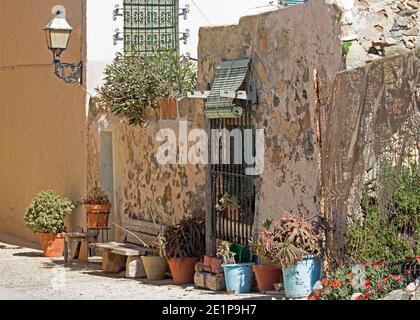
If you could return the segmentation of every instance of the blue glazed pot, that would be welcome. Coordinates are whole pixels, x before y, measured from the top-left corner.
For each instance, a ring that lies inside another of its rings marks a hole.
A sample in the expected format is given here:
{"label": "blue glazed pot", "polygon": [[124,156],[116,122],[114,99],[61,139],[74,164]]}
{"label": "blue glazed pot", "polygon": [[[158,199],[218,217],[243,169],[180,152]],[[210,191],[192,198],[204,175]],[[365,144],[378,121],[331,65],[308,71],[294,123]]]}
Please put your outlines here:
{"label": "blue glazed pot", "polygon": [[307,256],[302,260],[294,265],[287,268],[283,268],[283,276],[285,292],[287,298],[301,298],[306,297],[311,294],[312,288],[316,282],[320,279],[321,275],[321,262],[319,258],[314,256]]}
{"label": "blue glazed pot", "polygon": [[252,267],[255,263],[242,263],[240,264],[223,264],[222,267],[224,271],[226,286],[226,290],[231,292],[240,293],[247,293],[251,292],[252,282],[252,276],[253,274]]}

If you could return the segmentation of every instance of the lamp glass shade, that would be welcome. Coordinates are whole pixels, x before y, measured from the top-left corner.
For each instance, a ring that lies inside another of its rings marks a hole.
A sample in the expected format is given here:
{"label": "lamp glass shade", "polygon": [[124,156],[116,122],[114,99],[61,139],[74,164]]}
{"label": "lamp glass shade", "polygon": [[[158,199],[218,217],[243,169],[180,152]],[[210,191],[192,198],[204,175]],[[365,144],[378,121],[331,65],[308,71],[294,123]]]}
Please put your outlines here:
{"label": "lamp glass shade", "polygon": [[60,49],[64,50],[67,48],[71,32],[71,30],[55,30],[47,29],[45,30],[48,47],[48,48],[53,50],[56,49]]}
{"label": "lamp glass shade", "polygon": [[65,50],[67,47],[69,41],[70,35],[73,29],[66,20],[64,16],[55,16],[48,24],[44,29],[46,36],[47,42],[49,49],[53,50],[58,49]]}

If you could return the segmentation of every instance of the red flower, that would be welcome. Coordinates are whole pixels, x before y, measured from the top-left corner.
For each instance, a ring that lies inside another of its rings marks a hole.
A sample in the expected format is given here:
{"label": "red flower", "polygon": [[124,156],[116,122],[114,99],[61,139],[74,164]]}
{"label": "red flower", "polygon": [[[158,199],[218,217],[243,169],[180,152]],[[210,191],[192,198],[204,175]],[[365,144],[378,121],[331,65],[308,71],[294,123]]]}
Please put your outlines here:
{"label": "red flower", "polygon": [[379,285],[378,286],[377,284],[376,289],[380,290],[383,289],[383,286]]}
{"label": "red flower", "polygon": [[369,284],[367,285],[365,285],[365,289],[368,290],[372,288],[373,287]]}
{"label": "red flower", "polygon": [[363,295],[363,299],[369,299],[372,294],[373,293],[367,292]]}
{"label": "red flower", "polygon": [[320,282],[322,282],[324,286],[328,286],[329,285],[329,281],[325,278],[324,278],[320,280],[322,281]]}
{"label": "red flower", "polygon": [[370,283],[372,282],[368,279],[366,279],[365,282],[365,286],[372,284]]}
{"label": "red flower", "polygon": [[317,296],[313,294],[311,294],[308,296],[308,300],[317,300]]}
{"label": "red flower", "polygon": [[399,281],[403,279],[403,277],[404,276],[400,275],[395,276],[390,274],[389,277],[390,278],[394,280]]}
{"label": "red flower", "polygon": [[336,279],[332,282],[331,286],[334,288],[336,288],[340,286],[340,281],[337,279]]}
{"label": "red flower", "polygon": [[388,282],[388,278],[384,278],[380,281],[383,283],[384,283]]}
{"label": "red flower", "polygon": [[352,278],[353,276],[352,272],[351,274],[350,272],[347,276],[348,278]]}
{"label": "red flower", "polygon": [[356,300],[361,300],[362,299],[362,295],[361,297],[360,295],[356,297]]}

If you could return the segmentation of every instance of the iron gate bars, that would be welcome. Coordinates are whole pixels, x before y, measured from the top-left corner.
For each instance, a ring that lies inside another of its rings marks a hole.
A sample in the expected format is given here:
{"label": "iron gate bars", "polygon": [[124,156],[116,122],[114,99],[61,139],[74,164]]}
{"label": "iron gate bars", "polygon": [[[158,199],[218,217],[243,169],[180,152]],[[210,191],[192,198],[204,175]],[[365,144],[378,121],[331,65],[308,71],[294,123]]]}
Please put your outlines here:
{"label": "iron gate bars", "polygon": [[[224,130],[240,129],[242,133],[242,146],[241,150],[242,164],[234,164],[234,158],[235,146],[230,142],[230,164],[225,164],[221,163],[211,164],[211,198],[211,227],[213,238],[219,240],[223,240],[247,246],[249,240],[252,236],[252,230],[254,221],[255,203],[255,196],[254,177],[245,175],[245,170],[247,166],[243,161],[246,148],[244,134],[244,129],[253,129],[251,122],[251,115],[250,106],[247,106],[240,118],[226,118],[210,119],[210,128]],[[216,210],[215,206],[221,198],[226,193],[239,199],[239,209],[225,209],[220,211]],[[219,142],[219,159],[221,159],[221,153],[222,149]]]}

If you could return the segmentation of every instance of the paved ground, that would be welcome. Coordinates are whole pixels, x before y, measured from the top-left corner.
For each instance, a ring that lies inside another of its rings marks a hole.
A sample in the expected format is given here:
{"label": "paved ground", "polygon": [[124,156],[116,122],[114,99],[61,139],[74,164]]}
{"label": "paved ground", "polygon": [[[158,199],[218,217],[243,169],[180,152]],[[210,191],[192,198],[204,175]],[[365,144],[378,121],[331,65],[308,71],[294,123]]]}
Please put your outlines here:
{"label": "paved ground", "polygon": [[210,300],[263,299],[271,300],[272,296],[257,294],[238,295],[226,294],[218,294],[207,291],[194,289],[191,285],[183,287],[171,285],[171,280],[167,280],[150,283],[146,280],[132,280],[117,276],[104,275],[101,271],[99,263],[91,263],[87,271],[84,266],[68,268],[64,267],[63,258],[56,258],[52,259],[43,257],[41,251],[31,248],[38,245],[23,242],[0,233],[0,300],[22,299],[102,299],[125,300],[170,299],[206,299]]}

